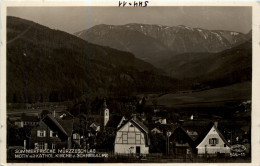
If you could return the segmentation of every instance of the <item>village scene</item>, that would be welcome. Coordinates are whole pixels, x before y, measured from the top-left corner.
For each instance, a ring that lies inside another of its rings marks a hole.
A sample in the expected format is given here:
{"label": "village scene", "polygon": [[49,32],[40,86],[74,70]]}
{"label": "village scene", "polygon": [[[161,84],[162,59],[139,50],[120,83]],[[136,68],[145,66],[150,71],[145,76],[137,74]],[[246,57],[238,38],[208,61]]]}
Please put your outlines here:
{"label": "village scene", "polygon": [[[6,105],[6,155],[8,163],[250,163],[252,158],[251,130],[252,100],[252,7],[203,7],[150,7],[148,2],[144,8],[102,7],[8,7],[7,12],[7,25],[6,64],[7,68]],[[119,18],[118,15],[123,15],[124,19]]]}
{"label": "village scene", "polygon": [[[222,120],[217,117],[212,120],[206,120],[195,114],[191,114],[181,117],[178,114],[170,115],[166,113],[163,106],[154,105],[150,107],[152,115],[148,115],[145,111],[141,112],[137,112],[137,107],[144,109],[145,96],[135,106],[133,102],[125,102],[125,109],[129,109],[132,114],[116,114],[110,109],[106,99],[100,100],[99,105],[98,114],[85,113],[84,104],[77,105],[74,109],[78,109],[77,115],[71,113],[65,106],[52,103],[51,107],[48,111],[45,104],[28,104],[26,109],[31,113],[21,113],[20,117],[12,115],[8,116],[8,140],[10,147],[8,144],[9,159],[20,161],[11,154],[16,149],[88,149],[100,154],[105,153],[109,156],[105,158],[84,158],[83,161],[102,162],[219,162],[226,162],[238,160],[242,162],[248,162],[251,154],[250,149],[250,128],[246,126],[241,126],[241,128],[234,127],[230,124]],[[246,101],[240,105],[242,111],[237,113],[243,114],[251,112],[250,101]],[[51,158],[34,160],[40,162],[57,161]],[[83,160],[82,158],[72,160],[76,162]],[[43,109],[39,114],[34,111]],[[23,162],[27,159],[19,159]],[[60,161],[66,161],[66,159],[61,159]]]}

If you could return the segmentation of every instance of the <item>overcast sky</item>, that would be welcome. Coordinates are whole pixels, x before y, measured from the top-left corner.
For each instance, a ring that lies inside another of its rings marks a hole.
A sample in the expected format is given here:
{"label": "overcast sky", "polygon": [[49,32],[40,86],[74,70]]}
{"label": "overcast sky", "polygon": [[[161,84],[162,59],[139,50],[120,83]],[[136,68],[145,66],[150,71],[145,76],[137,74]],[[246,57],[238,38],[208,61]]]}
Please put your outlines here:
{"label": "overcast sky", "polygon": [[130,7],[61,7],[9,7],[7,11],[7,15],[14,16],[30,20],[54,29],[58,29],[70,33],[74,33],[91,27],[98,24],[120,25],[130,23],[158,24],[162,25],[171,26],[184,25],[192,27],[198,27],[213,30],[228,30],[246,33],[252,29],[252,12],[251,7],[147,7],[145,8],[137,7],[138,8]]}

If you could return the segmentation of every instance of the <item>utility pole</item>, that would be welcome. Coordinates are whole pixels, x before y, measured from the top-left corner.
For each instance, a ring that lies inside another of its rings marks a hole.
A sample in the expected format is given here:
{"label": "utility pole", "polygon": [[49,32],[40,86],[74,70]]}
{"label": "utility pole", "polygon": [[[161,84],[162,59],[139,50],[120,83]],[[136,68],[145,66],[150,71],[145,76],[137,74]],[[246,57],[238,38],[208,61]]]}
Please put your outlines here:
{"label": "utility pole", "polygon": [[169,133],[170,132],[166,131],[166,155],[170,154],[169,153]]}

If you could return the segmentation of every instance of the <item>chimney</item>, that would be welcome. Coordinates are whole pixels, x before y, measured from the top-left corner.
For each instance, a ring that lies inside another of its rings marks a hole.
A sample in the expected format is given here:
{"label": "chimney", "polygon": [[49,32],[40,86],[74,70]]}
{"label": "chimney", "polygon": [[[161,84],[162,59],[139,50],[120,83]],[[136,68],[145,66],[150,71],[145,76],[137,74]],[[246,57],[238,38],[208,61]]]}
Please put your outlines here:
{"label": "chimney", "polygon": [[218,122],[216,121],[215,120],[214,124],[217,129],[218,127]]}
{"label": "chimney", "polygon": [[133,119],[136,120],[136,114],[132,114]]}

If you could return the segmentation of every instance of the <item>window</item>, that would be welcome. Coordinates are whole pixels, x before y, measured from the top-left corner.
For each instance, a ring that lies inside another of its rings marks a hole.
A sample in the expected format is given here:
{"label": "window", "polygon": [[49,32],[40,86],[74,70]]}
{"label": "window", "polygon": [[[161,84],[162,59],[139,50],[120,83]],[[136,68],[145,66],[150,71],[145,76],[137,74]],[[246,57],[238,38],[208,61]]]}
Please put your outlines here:
{"label": "window", "polygon": [[216,146],[214,145],[218,144],[218,139],[216,138],[210,138],[209,140],[209,144],[213,146]]}
{"label": "window", "polygon": [[38,149],[44,149],[44,142],[39,142],[38,145]]}
{"label": "window", "polygon": [[73,134],[73,139],[80,139],[80,135],[76,133]]}
{"label": "window", "polygon": [[37,136],[40,137],[45,137],[46,135],[46,131],[44,130],[37,130]]}
{"label": "window", "polygon": [[56,149],[57,147],[58,146],[54,143],[52,143],[52,149]]}
{"label": "window", "polygon": [[58,137],[58,136],[57,132],[52,132],[54,131],[50,130],[50,137]]}
{"label": "window", "polygon": [[126,143],[127,145],[128,141],[128,137],[127,132],[123,132],[122,135],[123,144],[124,143]]}
{"label": "window", "polygon": [[140,144],[141,142],[141,133],[136,133],[136,144]]}

